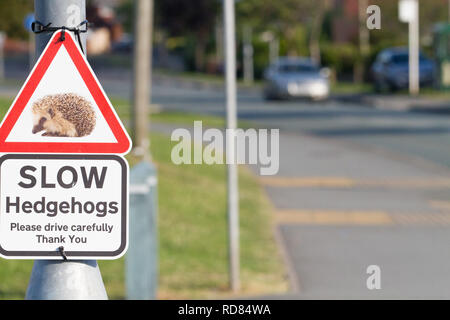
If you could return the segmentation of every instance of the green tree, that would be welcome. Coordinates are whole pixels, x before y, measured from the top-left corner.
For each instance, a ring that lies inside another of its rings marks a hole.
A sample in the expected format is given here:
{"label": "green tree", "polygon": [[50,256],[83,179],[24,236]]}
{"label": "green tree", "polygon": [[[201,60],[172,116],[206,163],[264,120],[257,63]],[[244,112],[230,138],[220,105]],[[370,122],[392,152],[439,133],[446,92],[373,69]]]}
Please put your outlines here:
{"label": "green tree", "polygon": [[174,36],[187,35],[192,37],[195,41],[195,67],[197,71],[204,71],[205,67],[206,48],[208,41],[214,34],[214,28],[221,3],[215,0],[197,0],[193,1],[179,0],[164,0],[155,2],[156,22],[159,26],[167,30],[170,36]]}
{"label": "green tree", "polygon": [[[400,21],[398,12],[399,8],[398,1],[371,0],[370,3],[378,5],[381,10],[382,21],[380,30],[374,30],[370,32],[371,42],[376,47],[379,49],[389,46],[402,46],[408,44],[408,24]],[[428,40],[432,34],[433,28],[436,23],[448,21],[448,0],[421,0],[419,3],[419,17],[421,41],[421,45],[429,45],[432,43]]]}
{"label": "green tree", "polygon": [[0,0],[0,31],[5,31],[9,38],[25,39],[28,35],[28,31],[24,27],[23,22],[25,17],[28,13],[33,12],[33,1],[27,0]]}
{"label": "green tree", "polygon": [[[116,10],[119,21],[122,23],[123,27],[126,32],[133,33],[134,23],[134,0],[122,0]],[[92,4],[92,0],[89,0],[88,3],[91,2]]]}

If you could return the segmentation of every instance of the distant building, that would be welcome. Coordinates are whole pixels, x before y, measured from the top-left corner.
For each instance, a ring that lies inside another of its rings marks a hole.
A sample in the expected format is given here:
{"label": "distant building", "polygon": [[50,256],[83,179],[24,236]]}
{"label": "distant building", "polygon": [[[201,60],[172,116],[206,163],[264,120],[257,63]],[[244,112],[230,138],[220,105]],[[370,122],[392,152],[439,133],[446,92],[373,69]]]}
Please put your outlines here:
{"label": "distant building", "polygon": [[358,38],[359,21],[358,16],[359,11],[358,0],[334,0],[333,7],[333,13],[334,11],[332,22],[332,36],[333,42],[337,43],[341,43],[350,42]]}
{"label": "distant building", "polygon": [[91,0],[90,3],[94,4],[97,6],[104,7],[115,8],[124,0]]}
{"label": "distant building", "polygon": [[93,26],[88,33],[87,44],[87,50],[90,55],[96,55],[108,52],[111,50],[112,43],[117,41],[122,38],[123,33],[123,29],[120,23],[117,21],[114,9],[120,2],[120,0],[92,0],[94,1],[88,2],[86,16],[87,14],[87,19]]}

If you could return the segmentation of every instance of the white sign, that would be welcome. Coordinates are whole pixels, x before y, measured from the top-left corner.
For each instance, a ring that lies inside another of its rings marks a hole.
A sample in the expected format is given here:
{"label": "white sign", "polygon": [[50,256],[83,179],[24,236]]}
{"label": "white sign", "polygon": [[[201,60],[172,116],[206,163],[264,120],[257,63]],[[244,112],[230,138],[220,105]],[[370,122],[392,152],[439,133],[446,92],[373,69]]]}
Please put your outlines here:
{"label": "white sign", "polygon": [[415,0],[400,0],[399,3],[399,19],[401,22],[405,22],[409,23],[417,19],[418,11],[418,2]]}
{"label": "white sign", "polygon": [[127,245],[128,169],[127,163],[122,157],[114,155],[73,155],[51,154],[9,154],[0,158],[0,255],[5,258],[14,259],[96,259],[116,259],[125,253]]}

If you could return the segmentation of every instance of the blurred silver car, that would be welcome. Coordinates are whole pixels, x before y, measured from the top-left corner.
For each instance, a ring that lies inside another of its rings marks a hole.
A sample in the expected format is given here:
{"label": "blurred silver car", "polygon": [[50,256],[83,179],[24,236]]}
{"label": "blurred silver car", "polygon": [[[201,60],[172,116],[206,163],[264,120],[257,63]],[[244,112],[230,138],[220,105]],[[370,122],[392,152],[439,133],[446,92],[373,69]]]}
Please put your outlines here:
{"label": "blurred silver car", "polygon": [[312,60],[308,58],[300,58],[282,57],[268,67],[265,72],[264,76],[266,83],[264,87],[264,95],[265,99],[285,99],[297,97],[306,97],[315,100],[319,100],[326,99],[329,95],[330,91],[329,76],[329,70],[325,68],[321,68]]}

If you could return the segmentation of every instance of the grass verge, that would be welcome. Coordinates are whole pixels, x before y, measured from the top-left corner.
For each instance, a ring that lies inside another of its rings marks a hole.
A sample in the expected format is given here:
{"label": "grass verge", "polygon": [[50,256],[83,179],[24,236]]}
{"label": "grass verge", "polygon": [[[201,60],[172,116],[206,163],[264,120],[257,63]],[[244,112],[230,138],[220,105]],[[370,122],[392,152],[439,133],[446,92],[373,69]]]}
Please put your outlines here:
{"label": "grass verge", "polygon": [[[163,123],[174,125],[180,125],[193,127],[195,121],[200,121],[201,119],[203,127],[215,128],[219,128],[221,129],[226,127],[225,117],[220,117],[211,115],[194,113],[175,111],[164,111],[160,112],[151,113],[150,118],[152,123]],[[121,119],[129,119],[131,116],[131,110],[129,106],[129,101],[123,99],[113,98],[112,103]],[[256,125],[244,120],[239,120],[238,123],[239,128],[253,128],[257,127]]]}
{"label": "grass verge", "polygon": [[[228,278],[227,267],[226,171],[225,165],[174,165],[170,158],[171,149],[175,144],[167,136],[159,134],[151,134],[152,157],[158,169],[159,243],[159,268],[160,272],[158,297],[162,299],[189,299],[204,298],[209,299],[230,297],[231,293],[227,289]],[[256,178],[246,167],[240,166],[239,171],[240,201],[241,269],[242,290],[239,295],[255,295],[285,292],[288,286],[283,266],[272,234],[271,206]],[[25,294],[33,262],[26,260],[0,260],[0,299],[23,299]],[[100,270],[110,299],[125,299],[124,258],[113,261],[99,261]],[[159,117],[160,122],[173,123],[186,123],[190,116],[185,114],[160,114],[152,119]],[[125,119],[129,109],[125,101],[115,101],[120,115]],[[9,107],[11,100],[0,98],[0,116],[2,117]],[[220,125],[222,120],[214,117],[207,117],[209,125]],[[129,155],[128,159],[132,165],[134,161]],[[194,119],[199,120],[197,114]]]}

